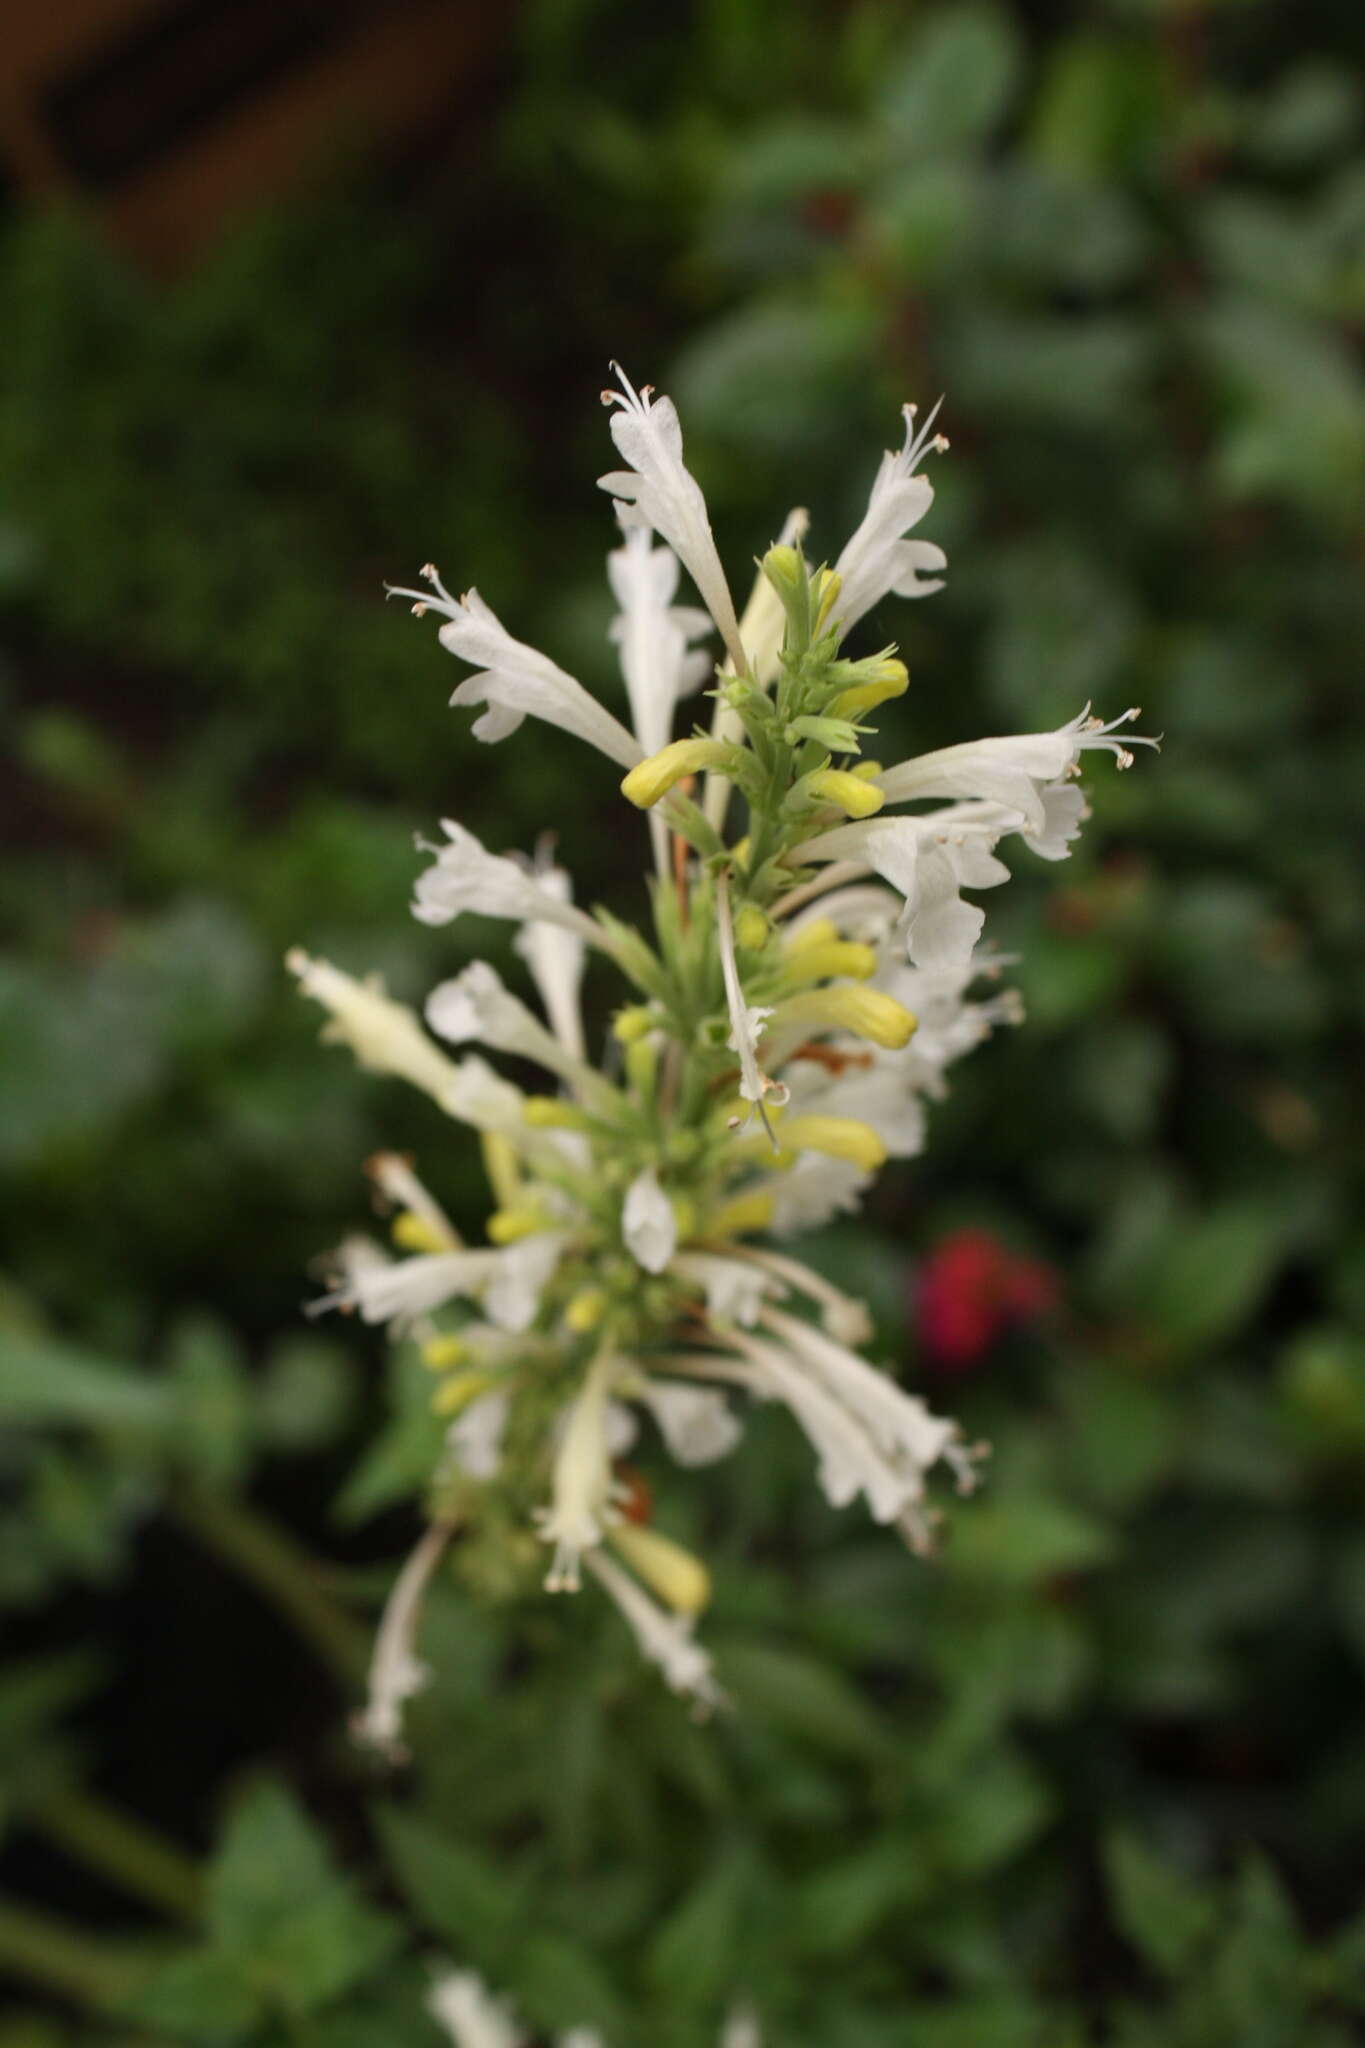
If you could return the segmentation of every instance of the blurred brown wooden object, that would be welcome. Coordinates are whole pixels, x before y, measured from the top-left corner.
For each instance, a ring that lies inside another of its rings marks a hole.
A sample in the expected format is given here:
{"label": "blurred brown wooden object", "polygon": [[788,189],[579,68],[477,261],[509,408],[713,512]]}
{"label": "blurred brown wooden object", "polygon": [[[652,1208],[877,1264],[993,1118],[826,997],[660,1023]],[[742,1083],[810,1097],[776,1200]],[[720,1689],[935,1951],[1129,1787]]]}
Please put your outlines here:
{"label": "blurred brown wooden object", "polygon": [[95,208],[134,255],[158,269],[175,265],[211,237],[226,218],[276,194],[340,142],[356,137],[391,138],[432,128],[477,74],[498,22],[511,13],[493,0],[48,0],[14,0],[5,12],[0,74],[0,146],[17,187],[37,198],[67,195]]}

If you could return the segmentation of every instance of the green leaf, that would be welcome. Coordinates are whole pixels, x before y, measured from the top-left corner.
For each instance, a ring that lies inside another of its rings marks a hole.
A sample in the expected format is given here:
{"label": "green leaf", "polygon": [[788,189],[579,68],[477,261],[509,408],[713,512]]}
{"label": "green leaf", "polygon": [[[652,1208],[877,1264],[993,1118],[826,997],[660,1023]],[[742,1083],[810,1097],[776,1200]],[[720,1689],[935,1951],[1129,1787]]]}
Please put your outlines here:
{"label": "green leaf", "polygon": [[1112,1905],[1120,1930],[1147,1962],[1167,1977],[1179,1974],[1209,1937],[1215,1918],[1215,1901],[1212,1894],[1159,1857],[1131,1833],[1115,1833],[1106,1844],[1105,1859]]}
{"label": "green leaf", "polygon": [[960,0],[960,4],[939,7],[917,30],[902,61],[891,69],[877,94],[876,111],[896,152],[928,160],[968,147],[988,135],[1001,118],[1017,86],[1021,65],[1020,37],[1013,21],[1003,10],[972,0]]}
{"label": "green leaf", "polygon": [[506,1857],[494,1864],[481,1850],[438,1830],[430,1823],[396,1807],[383,1805],[374,1808],[374,1822],[397,1883],[420,1924],[488,1968],[496,1966],[509,1955],[518,1926],[523,1925],[529,1911],[530,1888],[526,1877],[512,1870]]}
{"label": "green leaf", "polygon": [[741,1838],[724,1841],[709,1868],[657,1930],[649,1948],[645,1970],[661,2000],[683,2013],[703,2010],[732,1988],[747,1905],[753,1879],[752,1856]]}
{"label": "green leaf", "polygon": [[234,1810],[208,1879],[208,1923],[214,1944],[262,1998],[289,2012],[313,2011],[362,1980],[392,1952],[398,1938],[394,1924],[355,1897],[349,1882],[335,1874],[325,1842],[292,1795],[279,1785],[265,1782],[252,1789]]}
{"label": "green leaf", "polygon": [[72,1425],[102,1431],[160,1436],[174,1427],[177,1411],[174,1393],[169,1384],[133,1367],[103,1362],[59,1341],[10,1329],[0,1330],[0,1422],[11,1427]]}
{"label": "green leaf", "polygon": [[865,1758],[884,1757],[890,1744],[890,1733],[847,1678],[826,1664],[796,1650],[748,1641],[729,1640],[714,1644],[717,1664],[741,1711],[756,1714],[817,1747],[836,1753]]}

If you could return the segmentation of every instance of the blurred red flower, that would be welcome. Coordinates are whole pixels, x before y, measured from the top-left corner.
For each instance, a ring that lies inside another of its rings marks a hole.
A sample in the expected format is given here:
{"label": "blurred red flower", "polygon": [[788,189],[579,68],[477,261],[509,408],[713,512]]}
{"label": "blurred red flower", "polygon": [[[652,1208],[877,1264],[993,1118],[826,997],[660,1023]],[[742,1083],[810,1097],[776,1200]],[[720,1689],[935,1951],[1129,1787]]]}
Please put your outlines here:
{"label": "blurred red flower", "polygon": [[1007,1329],[1035,1318],[1052,1306],[1057,1297],[1056,1275],[1048,1265],[1016,1255],[985,1230],[963,1229],[943,1238],[921,1264],[916,1291],[916,1322],[923,1355],[944,1369],[962,1371],[977,1365]]}

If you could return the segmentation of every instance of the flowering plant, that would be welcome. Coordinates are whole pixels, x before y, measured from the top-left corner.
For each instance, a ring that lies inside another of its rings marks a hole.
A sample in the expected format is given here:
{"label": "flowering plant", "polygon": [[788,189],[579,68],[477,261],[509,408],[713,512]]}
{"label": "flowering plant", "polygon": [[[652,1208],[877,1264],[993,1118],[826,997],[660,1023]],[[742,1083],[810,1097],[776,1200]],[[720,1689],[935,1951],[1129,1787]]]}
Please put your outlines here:
{"label": "flowering plant", "polygon": [[[440,644],[471,667],[451,702],[480,708],[475,736],[500,742],[533,715],[590,744],[624,771],[623,796],[650,816],[651,930],[575,904],[569,877],[543,850],[534,861],[490,852],[453,820],[415,888],[414,915],[434,926],[471,910],[512,920],[544,1018],[480,961],[433,990],[423,1020],[380,988],[297,951],[289,964],[364,1066],[406,1078],[479,1136],[494,1202],[483,1246],[466,1245],[408,1160],[384,1154],[370,1164],[401,1258],[365,1239],[344,1244],[326,1301],[418,1342],[450,1430],[430,1490],[430,1525],[396,1582],[377,1636],[363,1732],[390,1753],[400,1745],[402,1706],[426,1676],[414,1649],[423,1591],[456,1528],[487,1583],[522,1584],[548,1548],[547,1590],[578,1591],[584,1570],[607,1592],[672,1688],[709,1707],[722,1695],[693,1627],[710,1591],[705,1566],[652,1524],[617,1462],[645,1416],[683,1466],[723,1457],[741,1434],[733,1395],[783,1403],[813,1446],[825,1495],[840,1507],[857,1497],[921,1551],[932,1539],[925,1478],[940,1462],[967,1492],[982,1450],[859,1353],[871,1330],[862,1305],[771,1243],[855,1208],[886,1157],[915,1154],[948,1065],[1021,1012],[1014,994],[993,989],[1003,963],[978,949],[985,912],[966,896],[1009,879],[997,847],[1014,836],[1046,860],[1065,858],[1087,812],[1075,778],[1082,753],[1105,748],[1128,766],[1130,710],[1108,725],[1084,711],[1060,730],[968,742],[887,766],[863,755],[871,714],[909,682],[893,647],[849,658],[845,638],[888,595],[920,598],[941,587],[942,550],[907,536],[934,499],[921,459],[948,444],[908,406],[903,447],[882,457],[863,519],[831,568],[806,563],[806,513],[793,512],[738,614],[671,401],[620,378],[604,396],[622,468],[605,475],[622,535],[608,562],[630,727],[546,656],[514,639],[474,590],[457,599],[429,565],[412,610],[441,617]],[[589,1061],[579,990],[590,955],[602,955],[626,985],[601,1065]],[[712,677],[710,726],[673,739],[676,704]],[[535,1090],[494,1069],[471,1044],[544,1070]],[[675,603],[681,565],[706,609]],[[714,629],[725,648],[719,667],[699,642]]]}

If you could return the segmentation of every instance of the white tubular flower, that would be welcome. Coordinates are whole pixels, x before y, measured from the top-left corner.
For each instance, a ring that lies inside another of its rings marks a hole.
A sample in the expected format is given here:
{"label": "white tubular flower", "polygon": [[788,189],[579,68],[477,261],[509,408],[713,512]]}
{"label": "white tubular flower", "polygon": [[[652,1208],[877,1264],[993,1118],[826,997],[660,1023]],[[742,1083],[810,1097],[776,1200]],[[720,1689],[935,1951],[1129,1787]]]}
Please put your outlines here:
{"label": "white tubular flower", "polygon": [[626,1193],[622,1211],[622,1236],[627,1248],[638,1264],[647,1272],[658,1275],[667,1267],[676,1247],[678,1232],[677,1221],[672,1205],[663,1191],[654,1167],[647,1167],[636,1176]]}
{"label": "white tubular flower", "polygon": [[[668,547],[653,548],[649,527],[625,523],[623,546],[607,557],[610,582],[620,609],[610,628],[610,638],[617,644],[635,732],[647,756],[657,753],[672,738],[675,710],[680,698],[696,690],[713,669],[707,653],[689,649],[689,642],[712,629],[707,612],[673,605],[679,569],[678,559]],[[658,873],[667,872],[668,828],[656,808],[647,815]]]}
{"label": "white tubular flower", "polygon": [[477,1973],[449,1971],[437,1976],[427,1997],[427,2010],[435,2021],[445,2029],[456,2048],[524,2048],[525,2037],[505,2003],[492,1996]]}
{"label": "white tubular flower", "polygon": [[608,1400],[619,1368],[616,1359],[604,1352],[590,1365],[581,1390],[568,1411],[568,1419],[555,1456],[551,1506],[538,1512],[540,1539],[555,1546],[545,1584],[547,1592],[579,1591],[581,1558],[600,1544],[611,1513],[612,1477],[607,1422]]}
{"label": "white tubular flower", "polygon": [[1090,809],[1082,789],[1075,781],[1061,780],[1044,784],[1037,790],[1043,809],[1043,823],[1026,837],[1025,842],[1038,857],[1053,861],[1068,858],[1071,844],[1079,837],[1081,826],[1090,815]]}
{"label": "white tubular flower", "polygon": [[558,2036],[557,2048],[607,2048],[604,2039],[597,2030],[586,2027],[576,2027]]}
{"label": "white tubular flower", "polygon": [[352,1733],[357,1740],[375,1747],[391,1762],[403,1758],[402,1729],[404,1704],[427,1684],[431,1672],[416,1656],[416,1640],[427,1589],[454,1531],[452,1524],[437,1522],[428,1527],[403,1566],[389,1594],[376,1633],[369,1672],[366,1706],[352,1719]]}
{"label": "white tubular flower", "polygon": [[859,1421],[886,1455],[921,1475],[946,1454],[960,1435],[954,1421],[934,1416],[922,1400],[905,1392],[886,1374],[811,1325],[770,1306],[761,1317],[764,1326],[802,1366],[812,1372],[830,1394]]}
{"label": "white tubular flower", "polygon": [[454,1064],[429,1039],[414,1011],[388,997],[378,976],[360,981],[324,960],[313,958],[297,947],[286,954],[286,967],[298,978],[301,992],[323,1005],[332,1015],[322,1034],[326,1041],[347,1043],[360,1065],[373,1072],[399,1075],[442,1103],[455,1077]]}
{"label": "white tubular flower", "polygon": [[534,1319],[543,1290],[563,1254],[568,1235],[561,1232],[543,1232],[502,1248],[469,1249],[418,1255],[397,1261],[368,1261],[353,1266],[338,1289],[322,1305],[358,1309],[365,1323],[393,1323],[400,1331],[414,1320],[458,1297],[482,1302],[491,1320],[503,1330],[524,1331]]}
{"label": "white tubular flower", "polygon": [[[604,944],[598,925],[571,906],[572,886],[567,871],[547,863],[537,867],[538,894],[557,902],[576,921],[570,924],[563,915],[553,919],[538,915],[528,921],[513,942],[515,949],[528,965],[555,1036],[571,1058],[582,1063],[586,1056],[580,997],[587,943]],[[590,941],[582,927],[586,926],[595,935]]]}
{"label": "white tubular flower", "polygon": [[523,1113],[524,1093],[477,1055],[469,1055],[455,1065],[455,1076],[443,1104],[448,1113],[479,1131],[518,1138],[524,1142],[526,1136]]}
{"label": "white tubular flower", "polygon": [[988,738],[945,748],[893,766],[876,779],[889,804],[936,797],[986,799],[1020,815],[1027,831],[1046,837],[1063,823],[1065,814],[1055,814],[1050,824],[1043,788],[1076,772],[1082,752],[1098,749],[1113,752],[1120,768],[1132,766],[1134,745],[1157,746],[1155,739],[1129,734],[1115,736],[1141,714],[1134,706],[1107,723],[1091,715],[1088,705],[1072,722],[1053,732]]}
{"label": "white tubular flower", "polygon": [[473,1399],[446,1432],[446,1448],[453,1464],[468,1477],[482,1481],[494,1478],[501,1463],[502,1444],[510,1407],[510,1396],[502,1390],[494,1390]]}
{"label": "white tubular flower", "polygon": [[951,806],[944,811],[911,817],[879,817],[840,826],[805,843],[802,855],[817,860],[859,859],[894,885],[905,898],[904,922],[910,958],[919,966],[949,968],[969,959],[984,924],[984,911],[961,901],[960,888],[992,887],[1009,880],[1009,870],[991,851],[1001,836],[1016,826],[1017,816],[992,803]]}
{"label": "white tubular flower", "polygon": [[546,1029],[521,1000],[509,992],[494,969],[484,961],[474,961],[457,976],[439,985],[428,998],[425,1015],[433,1032],[456,1044],[475,1038],[494,1049],[534,1061],[566,1081],[577,1096],[600,1096],[607,1084],[583,1062],[571,1056],[552,1032]]}
{"label": "white tubular flower", "polygon": [[435,862],[418,877],[414,891],[413,916],[432,926],[448,923],[467,911],[522,923],[536,921],[562,927],[587,945],[605,947],[604,935],[592,919],[573,906],[568,886],[549,882],[546,872],[533,873],[518,859],[489,853],[473,833],[449,818],[441,821],[448,842],[439,846],[419,841],[422,850],[435,854]]}
{"label": "white tubular flower", "polygon": [[688,1250],[675,1255],[669,1269],[676,1275],[704,1289],[708,1317],[714,1321],[753,1326],[766,1296],[781,1289],[781,1283],[753,1262],[746,1247],[735,1245],[731,1254]]}
{"label": "white tubular flower", "polygon": [[839,1215],[856,1213],[875,1176],[848,1161],[810,1152],[801,1155],[793,1167],[764,1184],[772,1199],[771,1229],[779,1236],[795,1235],[821,1226]]}
{"label": "white tubular flower", "polygon": [[457,1297],[478,1299],[492,1276],[499,1255],[495,1250],[463,1250],[419,1255],[399,1260],[365,1264],[348,1273],[344,1285],[328,1298],[328,1304],[357,1309],[365,1322],[372,1324],[394,1322],[400,1327]]}
{"label": "white tubular flower", "polygon": [[473,726],[474,737],[491,744],[512,734],[529,714],[581,738],[629,770],[642,758],[640,747],[627,730],[575,680],[544,655],[513,638],[473,588],[458,600],[447,590],[434,566],[427,564],[422,572],[431,589],[422,591],[391,586],[389,595],[412,598],[417,616],[436,610],[447,618],[438,635],[441,645],[478,671],[459,684],[450,700],[453,706],[486,705],[486,710]]}
{"label": "white tubular flower", "polygon": [[737,1331],[731,1340],[744,1354],[759,1389],[784,1402],[817,1453],[819,1480],[829,1502],[837,1508],[847,1507],[861,1492],[875,1521],[892,1524],[922,1492],[921,1478],[883,1450],[859,1415],[854,1413],[784,1346],[757,1340]]}
{"label": "white tubular flower", "polygon": [[746,661],[731,595],[715,545],[702,492],[683,462],[681,428],[672,399],[654,396],[649,385],[637,392],[618,365],[611,365],[622,388],[602,392],[603,403],[614,408],[609,425],[616,448],[631,468],[605,475],[597,481],[617,499],[635,507],[636,521],[647,523],[668,543],[690,574],[720,632],[738,674],[746,673]]}
{"label": "white tubular flower", "polygon": [[675,1693],[692,1699],[699,1716],[728,1703],[716,1680],[710,1655],[693,1639],[691,1618],[668,1613],[622,1568],[598,1549],[584,1559],[588,1568],[604,1587],[629,1625],[642,1656],[659,1668],[668,1686]]}
{"label": "white tubular flower", "polygon": [[866,515],[838,558],[836,569],[842,588],[834,610],[847,631],[888,593],[912,598],[927,595],[942,587],[942,579],[923,581],[920,573],[942,570],[947,564],[943,551],[933,543],[907,541],[901,537],[923,517],[933,500],[933,490],[926,477],[915,472],[920,459],[932,447],[946,447],[946,440],[931,435],[941,399],[917,432],[915,406],[904,406],[905,438],[901,451],[884,453],[870,496]]}
{"label": "white tubular flower", "polygon": [[[797,1292],[819,1305],[824,1328],[841,1343],[852,1345],[867,1343],[874,1329],[866,1305],[838,1288],[803,1263],[765,1246],[735,1245],[733,1259],[747,1263],[768,1279],[763,1294]],[[757,1320],[765,1301],[760,1295],[751,1318],[736,1318],[747,1326]]]}
{"label": "white tubular flower", "polygon": [[649,527],[623,521],[623,545],[607,557],[610,584],[619,608],[608,635],[618,650],[636,736],[647,756],[656,752],[671,739],[676,703],[696,690],[712,671],[713,664],[705,651],[690,648],[690,642],[713,629],[709,615],[699,609],[674,605],[679,569],[678,559],[670,547],[653,547]]}
{"label": "white tubular flower", "polygon": [[520,1332],[529,1328],[538,1314],[542,1294],[562,1258],[568,1242],[568,1232],[542,1231],[499,1249],[483,1297],[483,1304],[492,1322],[504,1331]]}
{"label": "white tubular flower", "polygon": [[719,1461],[735,1447],[743,1433],[741,1422],[719,1391],[647,1375],[634,1396],[651,1413],[675,1462],[684,1467],[700,1467]]}

